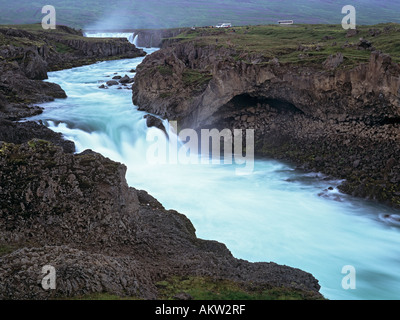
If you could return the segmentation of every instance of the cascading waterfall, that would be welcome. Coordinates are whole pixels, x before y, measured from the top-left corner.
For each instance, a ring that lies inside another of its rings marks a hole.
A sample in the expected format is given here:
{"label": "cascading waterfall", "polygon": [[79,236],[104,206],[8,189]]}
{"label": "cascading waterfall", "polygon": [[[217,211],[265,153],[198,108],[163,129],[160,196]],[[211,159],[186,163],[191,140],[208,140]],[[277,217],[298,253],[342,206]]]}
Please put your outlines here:
{"label": "cascading waterfall", "polygon": [[136,45],[135,42],[134,33],[125,33],[127,32],[119,33],[112,33],[108,32],[98,33],[85,32],[84,35],[84,36],[89,37],[106,38],[111,37],[124,38],[128,39],[129,42]]}
{"label": "cascading waterfall", "polygon": [[[154,164],[147,162],[146,154],[153,143],[147,139],[149,133],[160,133],[159,129],[147,128],[143,113],[132,104],[130,87],[99,89],[100,85],[117,73],[123,75],[139,65],[144,58],[138,58],[98,63],[94,65],[49,73],[49,81],[57,83],[66,91],[68,98],[44,104],[44,113],[29,120],[41,120],[49,127],[75,142],[78,152],[91,149],[127,165],[127,180],[131,186],[148,191],[169,209],[174,209],[188,216],[196,228],[199,238],[216,240],[225,243],[236,257],[252,261],[271,261],[299,268],[311,273],[320,281],[322,294],[329,299],[400,299],[400,235],[400,229],[380,220],[380,214],[397,213],[389,208],[341,194],[335,189],[327,189],[338,182],[324,180],[322,175],[301,172],[284,163],[270,160],[256,160],[253,174],[242,176],[235,175],[236,165],[202,165]],[[345,290],[342,286],[343,266],[354,266],[356,273],[356,290]],[[156,49],[145,49],[150,53]]]}
{"label": "cascading waterfall", "polygon": [[137,34],[135,35],[134,33],[134,38],[132,43],[137,47],[138,47],[137,43],[139,34]]}

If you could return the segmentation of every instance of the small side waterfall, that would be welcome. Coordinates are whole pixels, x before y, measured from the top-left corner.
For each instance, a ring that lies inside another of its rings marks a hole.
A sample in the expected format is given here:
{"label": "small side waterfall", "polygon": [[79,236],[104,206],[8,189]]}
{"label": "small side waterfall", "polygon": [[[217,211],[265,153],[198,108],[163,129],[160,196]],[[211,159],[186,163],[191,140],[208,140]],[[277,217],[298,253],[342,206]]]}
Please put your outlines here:
{"label": "small side waterfall", "polygon": [[92,32],[87,32],[83,35],[87,37],[106,38],[127,38],[130,43],[135,44],[134,41],[135,43],[134,33],[128,33],[108,32],[96,32],[90,33]]}
{"label": "small side waterfall", "polygon": [[133,42],[132,43],[137,47],[138,47],[137,43],[139,34],[135,34],[137,35],[133,34],[134,36]]}

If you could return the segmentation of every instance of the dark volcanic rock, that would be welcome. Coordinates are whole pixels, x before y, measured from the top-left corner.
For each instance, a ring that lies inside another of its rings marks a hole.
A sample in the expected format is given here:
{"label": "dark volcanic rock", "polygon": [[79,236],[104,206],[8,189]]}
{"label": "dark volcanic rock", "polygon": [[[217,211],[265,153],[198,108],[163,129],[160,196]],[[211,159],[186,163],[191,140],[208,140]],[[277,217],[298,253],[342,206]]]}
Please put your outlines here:
{"label": "dark volcanic rock", "polygon": [[61,134],[53,131],[44,126],[34,122],[21,122],[19,123],[0,119],[0,141],[8,142],[10,143],[19,144],[27,142],[35,138],[52,142],[53,144],[61,146],[63,148],[64,152],[71,153],[75,152],[75,146],[73,142],[63,139]]}
{"label": "dark volcanic rock", "polygon": [[161,130],[167,135],[166,130],[162,121],[158,118],[152,115],[148,114],[143,117],[146,119],[146,124],[149,128],[151,127],[155,127]]}
{"label": "dark volcanic rock", "polygon": [[129,76],[125,75],[124,77],[120,78],[119,82],[122,84],[130,83],[131,82],[131,78]]}
{"label": "dark volcanic rock", "polygon": [[106,82],[107,86],[111,87],[110,86],[118,85],[120,83],[116,80],[110,80]]}
{"label": "dark volcanic rock", "polygon": [[[285,287],[312,293],[315,298],[320,297],[318,281],[310,274],[300,270],[271,263],[252,263],[234,258],[224,244],[198,239],[192,224],[184,215],[172,210],[165,210],[159,202],[145,192],[128,187],[125,178],[126,166],[113,162],[89,150],[77,155],[67,154],[60,148],[44,141],[32,140],[25,144],[19,145],[3,143],[0,149],[0,244],[10,244],[24,248],[0,257],[0,299],[44,299],[100,292],[135,296],[152,300],[157,297],[156,282],[171,276],[207,276],[258,285]],[[45,265],[56,267],[57,289],[44,291],[39,285],[43,275],[40,269]]]}

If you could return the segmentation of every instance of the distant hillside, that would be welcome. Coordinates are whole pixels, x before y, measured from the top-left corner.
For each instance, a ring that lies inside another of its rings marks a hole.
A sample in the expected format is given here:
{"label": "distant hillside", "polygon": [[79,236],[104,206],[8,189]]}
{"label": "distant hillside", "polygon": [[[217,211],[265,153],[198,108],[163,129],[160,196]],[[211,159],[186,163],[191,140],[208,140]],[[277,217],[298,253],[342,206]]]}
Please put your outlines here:
{"label": "distant hillside", "polygon": [[[51,4],[55,6],[57,13],[57,23],[79,28],[102,29],[149,28],[166,28],[188,26],[199,26],[214,25],[221,22],[230,22],[235,25],[251,25],[275,23],[280,19],[293,19],[299,23],[340,23],[343,16],[340,9],[345,5],[349,4],[349,0],[325,0],[321,1],[309,0],[298,0],[294,1],[282,0],[222,0],[218,1],[202,0],[111,0],[104,1],[90,0],[81,1],[75,0],[52,0]],[[357,24],[375,24],[385,22],[395,22],[400,23],[400,1],[362,0],[355,0],[350,3],[357,8]],[[0,24],[19,24],[40,22],[43,16],[41,12],[42,6],[49,3],[42,1],[20,0],[16,1],[0,0]]]}

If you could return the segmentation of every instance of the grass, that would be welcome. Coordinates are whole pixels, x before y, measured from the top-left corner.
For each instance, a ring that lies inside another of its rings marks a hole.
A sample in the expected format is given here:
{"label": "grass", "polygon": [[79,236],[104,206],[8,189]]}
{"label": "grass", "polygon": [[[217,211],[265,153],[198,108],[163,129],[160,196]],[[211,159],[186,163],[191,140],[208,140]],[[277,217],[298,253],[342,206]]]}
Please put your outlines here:
{"label": "grass", "polygon": [[0,257],[1,257],[8,254],[12,253],[13,251],[17,250],[17,247],[16,247],[12,245],[4,244],[5,245],[0,245]]}
{"label": "grass", "polygon": [[85,301],[92,300],[106,301],[125,300],[140,300],[139,298],[133,297],[122,297],[114,294],[106,293],[92,293],[92,294],[77,296],[69,298],[63,298],[58,300],[87,300]]}
{"label": "grass", "polygon": [[165,300],[174,300],[176,295],[180,293],[184,293],[188,294],[195,300],[294,300],[315,299],[314,294],[282,287],[267,288],[260,286],[250,286],[247,284],[243,284],[229,280],[218,279],[214,279],[207,277],[172,277],[160,282],[156,284],[159,289],[160,299]]}
{"label": "grass", "polygon": [[182,77],[182,79],[185,85],[191,86],[193,85],[198,86],[202,86],[206,84],[212,79],[212,75],[211,74],[192,69],[187,69],[183,72]]}
{"label": "grass", "polygon": [[157,69],[160,74],[164,76],[171,76],[173,74],[173,70],[171,66],[168,66],[165,65],[161,66],[157,66]]}
{"label": "grass", "polygon": [[[347,31],[339,25],[317,25],[303,24],[287,26],[269,25],[236,27],[227,29],[201,28],[186,31],[174,38],[180,41],[194,41],[198,46],[213,45],[229,48],[238,52],[234,59],[246,61],[248,56],[256,54],[269,59],[276,57],[282,63],[305,65],[320,65],[329,55],[341,52],[344,57],[344,66],[353,66],[361,62],[368,61],[371,51],[358,49],[357,44],[361,37],[370,41],[375,49],[390,54],[395,62],[400,63],[400,25],[391,23],[369,26],[357,26],[358,34],[350,38],[346,37]],[[378,30],[379,34],[372,36],[371,29]],[[307,49],[302,52],[301,47]]]}
{"label": "grass", "polygon": [[[324,299],[311,292],[307,292],[298,290],[281,287],[265,288],[267,287],[238,283],[230,280],[214,279],[207,277],[194,276],[184,277],[179,277],[175,276],[167,279],[156,284],[159,293],[158,300],[177,300],[177,294],[187,293],[194,300],[232,300],[230,301],[239,300],[309,300]],[[137,297],[120,296],[108,293],[94,293],[90,294],[60,299],[67,300],[143,300]]]}

